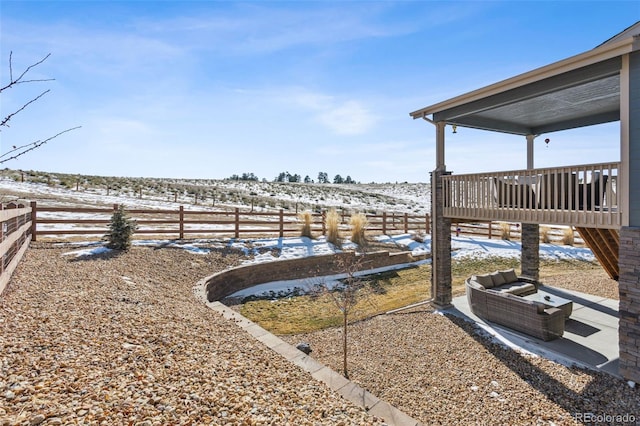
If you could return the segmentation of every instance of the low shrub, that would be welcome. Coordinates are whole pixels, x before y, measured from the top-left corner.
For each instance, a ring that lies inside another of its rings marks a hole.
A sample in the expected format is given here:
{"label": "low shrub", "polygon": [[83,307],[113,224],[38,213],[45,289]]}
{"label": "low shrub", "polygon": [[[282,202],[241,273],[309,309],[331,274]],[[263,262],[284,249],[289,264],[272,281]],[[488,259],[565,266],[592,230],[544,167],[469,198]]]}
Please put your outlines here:
{"label": "low shrub", "polygon": [[116,250],[128,250],[131,246],[131,242],[132,236],[137,226],[134,220],[130,219],[126,213],[123,205],[119,205],[112,215],[109,225],[109,232],[104,237],[107,242],[107,247]]}

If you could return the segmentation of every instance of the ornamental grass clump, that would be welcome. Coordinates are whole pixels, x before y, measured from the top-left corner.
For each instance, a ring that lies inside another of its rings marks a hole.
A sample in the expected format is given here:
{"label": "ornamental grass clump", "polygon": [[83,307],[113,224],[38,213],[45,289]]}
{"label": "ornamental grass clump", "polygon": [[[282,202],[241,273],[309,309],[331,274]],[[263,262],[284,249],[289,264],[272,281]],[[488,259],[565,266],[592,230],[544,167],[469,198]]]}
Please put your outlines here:
{"label": "ornamental grass clump", "polygon": [[313,219],[311,212],[307,211],[299,213],[298,218],[302,222],[301,229],[301,236],[304,237],[312,238],[312,234],[311,229]]}
{"label": "ornamental grass clump", "polygon": [[544,226],[540,228],[541,239],[543,243],[551,243],[550,227]]}
{"label": "ornamental grass clump", "polygon": [[112,215],[109,225],[109,232],[103,237],[107,242],[107,247],[111,249],[127,251],[131,246],[131,242],[132,236],[137,227],[136,222],[128,217],[123,205],[119,205]]}
{"label": "ornamental grass clump", "polygon": [[328,213],[327,211],[325,218],[326,234],[327,241],[337,246],[340,246],[339,225],[341,220],[340,216],[335,209],[331,209]]}
{"label": "ornamental grass clump", "polygon": [[504,240],[510,240],[511,236],[511,229],[510,224],[506,222],[501,222],[500,225],[501,239]]}
{"label": "ornamental grass clump", "polygon": [[563,230],[563,236],[562,240],[564,245],[574,246],[574,231],[572,227],[568,227]]}
{"label": "ornamental grass clump", "polygon": [[365,230],[368,225],[368,221],[364,213],[358,213],[356,214],[352,214],[350,218],[351,234],[351,240],[352,242],[361,246],[366,246]]}

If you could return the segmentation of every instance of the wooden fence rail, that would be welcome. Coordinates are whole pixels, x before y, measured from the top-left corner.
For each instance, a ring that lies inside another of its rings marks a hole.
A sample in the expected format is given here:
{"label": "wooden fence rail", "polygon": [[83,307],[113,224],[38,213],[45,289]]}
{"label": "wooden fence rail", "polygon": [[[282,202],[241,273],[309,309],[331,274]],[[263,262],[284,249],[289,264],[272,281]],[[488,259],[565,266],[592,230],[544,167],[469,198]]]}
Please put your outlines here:
{"label": "wooden fence rail", "polygon": [[[34,201],[28,206],[22,203],[11,203],[0,206],[0,294],[4,290],[14,271],[32,240],[36,241],[37,236],[74,235],[86,236],[106,234],[111,217],[117,205],[112,208],[39,207]],[[164,209],[157,210],[133,209],[125,211],[138,223],[137,234],[173,234],[183,239],[187,234],[207,235],[213,233],[231,235],[237,238],[244,234],[277,235],[282,237],[286,234],[300,234],[301,222],[297,214],[283,211],[271,212],[242,211],[238,208],[226,211],[186,210],[181,205],[178,210]],[[367,215],[368,224],[367,231],[385,234],[396,232],[407,233],[411,232],[429,234],[430,219],[428,215],[414,215],[384,212],[376,215]],[[505,224],[510,239],[520,239],[520,224],[501,222],[453,223],[452,234],[478,236],[492,238],[504,238]],[[324,213],[312,213],[312,232],[325,234]],[[560,240],[567,227],[548,226],[546,232],[557,236],[550,239]],[[341,212],[341,230],[348,231],[349,212]],[[577,236],[576,243],[582,242]]]}
{"label": "wooden fence rail", "polygon": [[[238,238],[242,235],[276,235],[280,237],[300,233],[302,222],[298,214],[282,210],[269,212],[242,210],[238,208],[231,210],[188,210],[181,206],[177,209],[125,209],[126,213],[138,224],[135,234],[157,235],[172,234],[182,239],[187,235],[227,234]],[[41,207],[32,201],[31,208],[33,213],[32,232],[34,241],[40,236],[85,235],[105,235],[113,212],[118,208],[117,204],[110,208]],[[367,231],[384,233],[417,231],[429,234],[429,215],[414,215],[384,212],[380,214],[367,214],[368,227]],[[312,212],[311,217],[311,232],[325,234],[325,212]],[[350,213],[342,211],[341,216],[341,230],[347,230]]]}
{"label": "wooden fence rail", "polygon": [[[138,223],[136,235],[172,235],[182,239],[189,235],[193,237],[210,235],[231,236],[236,238],[247,235],[276,235],[280,237],[299,235],[301,230],[301,221],[298,214],[282,210],[267,212],[236,208],[229,210],[189,210],[181,206],[177,209],[126,209],[127,214]],[[32,202],[31,206],[33,219],[31,232],[34,241],[41,236],[94,236],[106,234],[111,216],[118,205],[108,208],[41,207]],[[379,214],[367,214],[367,232],[383,234],[398,233],[430,233],[430,215],[411,215],[407,213],[383,212]],[[475,236],[490,238],[505,238],[505,225],[508,230],[507,239],[520,240],[520,223],[494,222],[452,223],[452,235]],[[326,235],[325,212],[312,212],[311,232],[315,234]],[[552,240],[561,240],[566,227],[548,227],[547,231],[543,231],[541,225],[541,232],[548,232]],[[348,232],[351,212],[340,210],[341,224],[341,231]],[[579,244],[580,238],[576,235],[575,239]]]}
{"label": "wooden fence rail", "polygon": [[5,205],[0,205],[0,254],[2,257],[0,264],[0,294],[4,291],[14,271],[28,247],[32,237],[31,231],[32,209],[24,204],[11,202]]}

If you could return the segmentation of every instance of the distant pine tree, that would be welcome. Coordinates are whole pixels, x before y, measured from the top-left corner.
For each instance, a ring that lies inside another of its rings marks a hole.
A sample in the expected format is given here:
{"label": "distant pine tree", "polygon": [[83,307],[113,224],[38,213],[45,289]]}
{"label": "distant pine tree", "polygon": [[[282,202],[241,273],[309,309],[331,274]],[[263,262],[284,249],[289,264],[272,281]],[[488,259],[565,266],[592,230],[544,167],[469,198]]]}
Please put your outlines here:
{"label": "distant pine tree", "polygon": [[318,177],[318,183],[329,183],[328,174],[325,172],[319,172]]}

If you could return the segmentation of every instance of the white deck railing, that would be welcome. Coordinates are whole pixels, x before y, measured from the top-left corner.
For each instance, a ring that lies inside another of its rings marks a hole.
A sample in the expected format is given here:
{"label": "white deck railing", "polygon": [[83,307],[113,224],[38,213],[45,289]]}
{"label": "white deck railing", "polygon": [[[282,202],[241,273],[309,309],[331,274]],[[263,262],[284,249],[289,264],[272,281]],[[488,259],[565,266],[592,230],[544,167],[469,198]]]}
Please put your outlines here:
{"label": "white deck railing", "polygon": [[444,217],[472,220],[498,220],[618,229],[621,225],[621,215],[618,207],[617,188],[617,180],[620,162],[552,168],[506,171],[479,174],[447,175],[442,177],[444,193]]}

